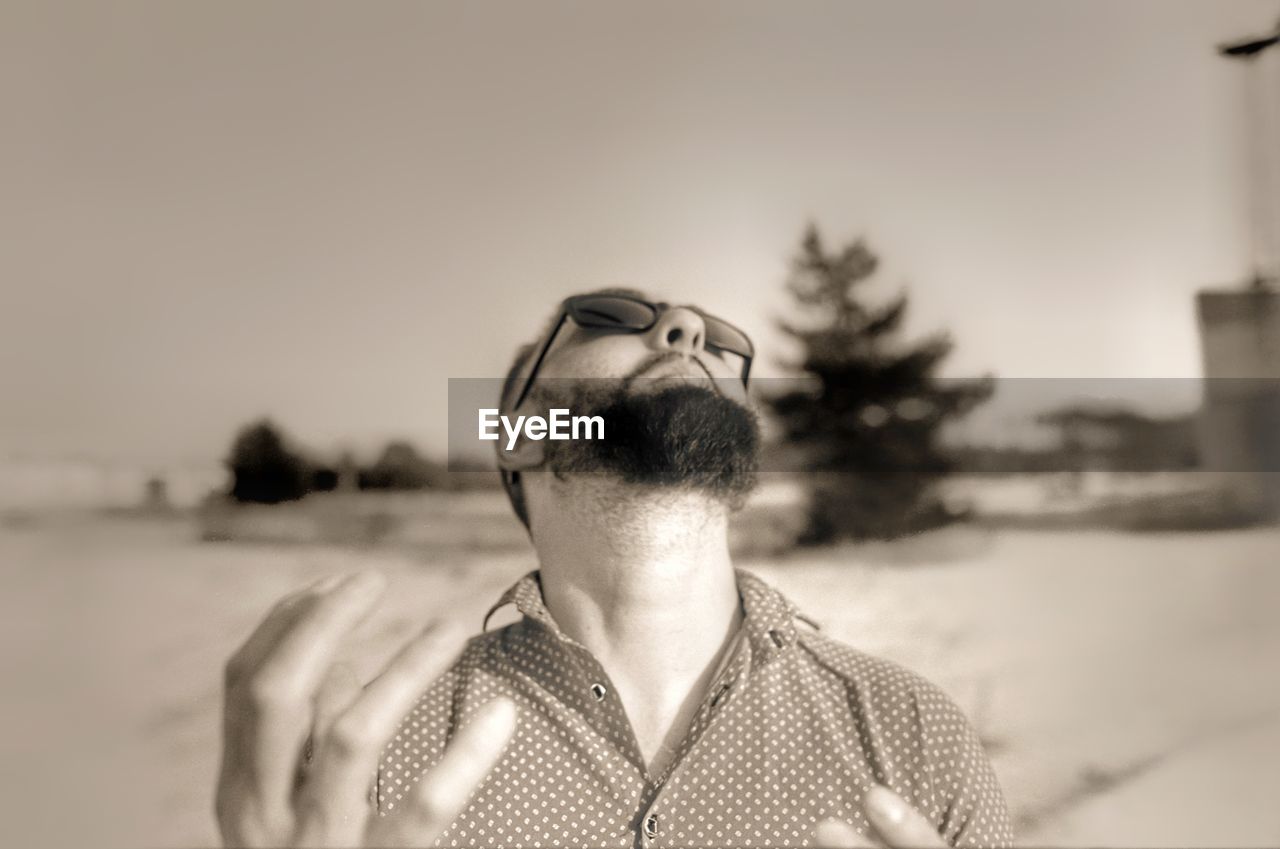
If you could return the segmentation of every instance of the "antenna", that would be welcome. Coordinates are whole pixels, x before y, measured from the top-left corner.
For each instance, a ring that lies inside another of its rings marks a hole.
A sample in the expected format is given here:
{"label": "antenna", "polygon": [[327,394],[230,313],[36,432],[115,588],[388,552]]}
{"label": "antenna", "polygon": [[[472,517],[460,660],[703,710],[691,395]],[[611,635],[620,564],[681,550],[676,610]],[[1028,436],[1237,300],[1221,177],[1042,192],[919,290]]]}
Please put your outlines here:
{"label": "antenna", "polygon": [[1251,213],[1250,256],[1254,288],[1266,288],[1276,284],[1280,277],[1280,161],[1280,81],[1280,64],[1276,60],[1280,53],[1280,27],[1280,20],[1271,33],[1248,37],[1217,46],[1219,55],[1244,64],[1246,73],[1248,174]]}

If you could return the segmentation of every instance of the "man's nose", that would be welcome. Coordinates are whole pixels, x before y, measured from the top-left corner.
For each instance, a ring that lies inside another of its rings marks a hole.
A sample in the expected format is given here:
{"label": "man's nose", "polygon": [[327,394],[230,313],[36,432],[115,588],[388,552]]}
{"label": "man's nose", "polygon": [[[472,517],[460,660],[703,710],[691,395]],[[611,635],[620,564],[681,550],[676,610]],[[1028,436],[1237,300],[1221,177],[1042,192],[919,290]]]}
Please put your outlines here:
{"label": "man's nose", "polygon": [[686,308],[677,307],[666,310],[649,333],[651,344],[659,351],[676,351],[689,355],[703,350],[706,332],[703,320],[697,312]]}

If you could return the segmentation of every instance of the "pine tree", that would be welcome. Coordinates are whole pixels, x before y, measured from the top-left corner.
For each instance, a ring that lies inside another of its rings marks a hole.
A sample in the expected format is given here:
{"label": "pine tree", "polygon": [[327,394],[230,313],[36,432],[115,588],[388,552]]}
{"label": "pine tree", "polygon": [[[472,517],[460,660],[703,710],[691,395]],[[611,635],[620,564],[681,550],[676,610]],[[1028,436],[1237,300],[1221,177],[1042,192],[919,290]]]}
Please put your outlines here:
{"label": "pine tree", "polygon": [[798,307],[799,320],[780,323],[782,329],[801,344],[802,358],[793,365],[808,376],[799,387],[769,400],[781,426],[783,450],[798,456],[810,485],[807,526],[799,541],[803,544],[818,544],[840,539],[893,538],[939,525],[957,517],[937,497],[935,485],[952,467],[940,443],[940,428],[949,420],[963,415],[992,394],[992,380],[941,381],[934,373],[953,348],[949,335],[938,333],[911,345],[902,341],[901,326],[909,301],[904,293],[879,306],[864,304],[858,287],[875,275],[879,260],[861,239],[828,254],[814,225],[806,231],[787,286]]}

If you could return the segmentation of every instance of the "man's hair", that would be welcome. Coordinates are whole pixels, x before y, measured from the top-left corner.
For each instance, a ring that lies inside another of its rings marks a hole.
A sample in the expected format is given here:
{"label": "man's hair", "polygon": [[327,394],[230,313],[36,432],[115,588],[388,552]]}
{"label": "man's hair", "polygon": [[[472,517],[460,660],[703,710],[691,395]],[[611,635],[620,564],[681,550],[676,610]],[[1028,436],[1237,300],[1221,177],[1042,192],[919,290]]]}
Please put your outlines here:
{"label": "man's hair", "polygon": [[[533,341],[523,344],[517,351],[502,385],[499,403],[500,413],[505,414],[510,412],[510,405],[516,401],[514,397],[521,373],[540,347],[547,342],[546,337],[553,332],[560,315],[560,306],[545,323],[542,330]],[[502,484],[517,517],[526,528],[531,527],[519,472],[500,470]],[[621,295],[649,300],[649,295],[636,289],[612,287],[595,290],[579,294],[604,295]]]}

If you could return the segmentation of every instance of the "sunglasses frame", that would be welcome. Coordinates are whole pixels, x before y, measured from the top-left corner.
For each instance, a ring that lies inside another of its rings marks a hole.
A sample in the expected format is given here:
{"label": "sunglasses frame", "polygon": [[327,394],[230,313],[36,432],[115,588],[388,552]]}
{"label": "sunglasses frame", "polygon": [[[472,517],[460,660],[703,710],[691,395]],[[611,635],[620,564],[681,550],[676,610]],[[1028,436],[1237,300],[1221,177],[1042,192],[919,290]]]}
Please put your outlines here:
{"label": "sunglasses frame", "polygon": [[[666,310],[671,309],[671,305],[664,303],[655,303],[630,295],[601,294],[571,296],[563,301],[554,327],[542,345],[511,409],[518,409],[530,392],[535,378],[544,359],[567,319],[571,318],[582,327],[598,327],[585,323],[577,316],[578,304],[588,299],[609,298],[628,301],[647,307],[653,314],[649,323],[643,327],[619,327],[620,332],[643,333],[651,329]],[[741,377],[744,387],[748,386],[750,370],[754,356],[754,346],[748,334],[725,320],[707,313],[696,307],[688,307],[705,320],[712,320],[725,325],[741,335],[748,348],[748,352],[730,351],[744,359]]]}

